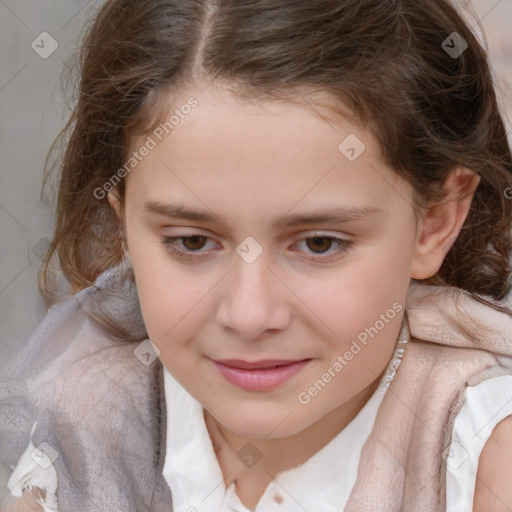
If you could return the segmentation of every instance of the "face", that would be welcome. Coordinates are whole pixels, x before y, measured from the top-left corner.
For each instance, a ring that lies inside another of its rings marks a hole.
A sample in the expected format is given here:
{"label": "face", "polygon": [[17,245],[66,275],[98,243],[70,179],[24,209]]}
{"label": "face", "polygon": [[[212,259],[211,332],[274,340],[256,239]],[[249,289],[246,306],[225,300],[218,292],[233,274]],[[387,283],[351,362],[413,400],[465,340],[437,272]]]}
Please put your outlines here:
{"label": "face", "polygon": [[[412,206],[412,186],[384,164],[375,139],[369,132],[346,120],[326,121],[308,103],[271,101],[257,104],[243,101],[212,85],[204,90],[190,88],[176,97],[172,110],[179,109],[192,95],[198,103],[191,109],[183,109],[170,134],[159,141],[155,134],[149,134],[156,143],[127,176],[123,221],[128,251],[131,255],[142,312],[150,339],[159,348],[162,364],[224,427],[247,437],[282,437],[297,434],[340,408],[375,381],[389,363],[400,329],[414,256],[418,225]],[[145,136],[133,142],[134,152],[149,140]]]}

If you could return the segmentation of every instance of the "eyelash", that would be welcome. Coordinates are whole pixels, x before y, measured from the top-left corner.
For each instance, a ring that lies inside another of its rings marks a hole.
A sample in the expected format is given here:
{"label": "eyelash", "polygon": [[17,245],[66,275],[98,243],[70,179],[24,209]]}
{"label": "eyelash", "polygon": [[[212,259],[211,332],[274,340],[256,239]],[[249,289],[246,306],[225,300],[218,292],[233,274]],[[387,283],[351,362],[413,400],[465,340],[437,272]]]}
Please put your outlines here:
{"label": "eyelash", "polygon": [[[204,235],[198,234],[190,234],[192,235],[180,236],[163,236],[161,239],[163,245],[171,252],[175,254],[182,259],[187,260],[198,260],[210,257],[209,255],[205,255],[204,251],[196,250],[197,251],[179,249],[176,245],[178,241],[198,237],[202,237],[209,241],[209,238]],[[312,233],[312,236],[306,237],[299,240],[299,242],[316,239],[324,240],[328,240],[338,245],[338,249],[332,253],[309,253],[317,256],[309,259],[316,261],[327,261],[330,257],[338,255],[340,256],[349,250],[353,244],[351,241],[337,238],[332,236],[328,236],[320,233]],[[328,254],[328,256],[319,256],[317,255]]]}

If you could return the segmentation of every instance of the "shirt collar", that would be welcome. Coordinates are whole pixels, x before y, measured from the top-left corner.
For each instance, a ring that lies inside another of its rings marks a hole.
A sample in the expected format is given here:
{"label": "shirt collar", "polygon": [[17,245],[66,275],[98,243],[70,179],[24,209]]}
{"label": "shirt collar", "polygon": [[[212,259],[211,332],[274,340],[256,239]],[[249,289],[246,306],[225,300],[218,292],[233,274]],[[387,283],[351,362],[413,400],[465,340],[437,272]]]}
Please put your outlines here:
{"label": "shirt collar", "polygon": [[[361,450],[372,429],[378,409],[385,393],[400,363],[409,335],[408,322],[404,319],[397,346],[377,389],[363,408],[349,424],[326,445],[303,464],[277,474],[275,480],[270,483],[255,509],[258,512],[302,512],[306,510],[339,511],[346,503],[356,480]],[[248,512],[236,495],[234,483],[226,490],[221,469],[216,458],[205,422],[202,405],[178,382],[164,366],[164,382],[167,413],[166,453],[163,475],[171,490],[174,512]]]}

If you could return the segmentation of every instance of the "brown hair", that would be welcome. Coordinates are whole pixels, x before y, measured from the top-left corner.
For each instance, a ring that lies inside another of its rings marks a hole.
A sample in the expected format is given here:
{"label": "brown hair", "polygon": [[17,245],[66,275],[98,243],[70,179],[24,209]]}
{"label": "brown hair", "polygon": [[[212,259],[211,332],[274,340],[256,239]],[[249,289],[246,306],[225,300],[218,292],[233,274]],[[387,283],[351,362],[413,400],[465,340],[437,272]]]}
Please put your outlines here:
{"label": "brown hair", "polygon": [[[512,159],[505,128],[498,107],[486,53],[455,8],[443,0],[206,0],[107,0],[87,28],[79,57],[79,85],[76,105],[68,122],[50,152],[63,140],[66,147],[58,164],[61,174],[57,198],[55,234],[40,275],[40,287],[48,304],[54,301],[50,261],[55,255],[74,292],[92,284],[101,272],[121,261],[122,254],[119,224],[107,200],[95,199],[94,190],[104,185],[126,160],[133,135],[154,129],[169,108],[162,108],[172,91],[198,78],[228,83],[235,93],[255,98],[297,97],[297,87],[327,92],[352,109],[358,118],[375,134],[387,163],[413,185],[419,203],[442,198],[440,185],[455,166],[469,167],[481,176],[468,218],[438,273],[426,283],[459,287],[481,301],[494,304],[505,296],[510,287],[511,205],[504,192],[512,186]],[[450,55],[441,44],[455,31],[469,44],[460,56]],[[122,180],[116,187],[122,200],[125,186]],[[51,171],[47,161],[46,180]]]}

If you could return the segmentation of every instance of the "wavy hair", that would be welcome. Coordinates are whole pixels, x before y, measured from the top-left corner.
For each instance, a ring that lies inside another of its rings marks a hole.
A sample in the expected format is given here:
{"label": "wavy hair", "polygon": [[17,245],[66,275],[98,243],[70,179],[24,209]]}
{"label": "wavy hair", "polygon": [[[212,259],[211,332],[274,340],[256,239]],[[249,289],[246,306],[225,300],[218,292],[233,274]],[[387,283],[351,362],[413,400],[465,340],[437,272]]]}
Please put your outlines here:
{"label": "wavy hair", "polygon": [[[260,99],[296,97],[298,87],[330,93],[342,105],[348,106],[378,140],[386,163],[413,186],[417,205],[442,198],[441,186],[450,171],[459,165],[474,170],[481,178],[462,230],[437,274],[426,283],[457,287],[495,308],[510,289],[511,205],[507,192],[512,190],[512,158],[485,51],[456,8],[444,0],[208,0],[106,0],[86,26],[77,63],[76,102],[69,120],[52,147],[46,163],[45,182],[49,186],[52,170],[59,169],[55,233],[40,274],[40,288],[48,305],[55,301],[54,269],[59,267],[75,292],[92,284],[100,273],[121,261],[123,253],[118,221],[106,198],[99,200],[93,194],[126,162],[131,141],[136,134],[146,133],[160,123],[171,93],[197,79],[222,80],[239,96]],[[446,51],[446,41],[452,47],[454,31],[468,46],[459,56]],[[131,337],[121,326],[109,326],[110,332]],[[119,197],[124,198],[124,180],[117,185]],[[50,158],[60,146],[61,150],[50,166]]]}

